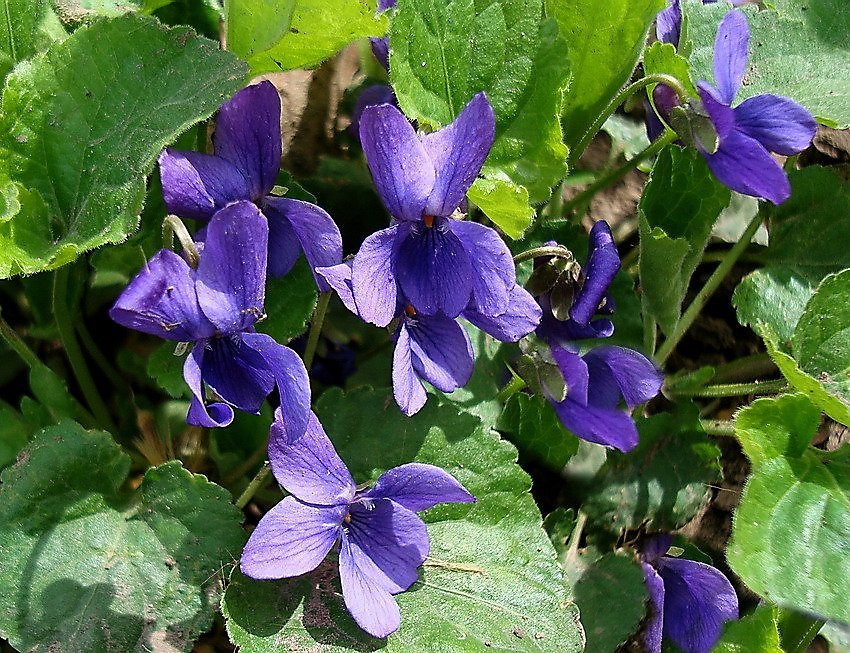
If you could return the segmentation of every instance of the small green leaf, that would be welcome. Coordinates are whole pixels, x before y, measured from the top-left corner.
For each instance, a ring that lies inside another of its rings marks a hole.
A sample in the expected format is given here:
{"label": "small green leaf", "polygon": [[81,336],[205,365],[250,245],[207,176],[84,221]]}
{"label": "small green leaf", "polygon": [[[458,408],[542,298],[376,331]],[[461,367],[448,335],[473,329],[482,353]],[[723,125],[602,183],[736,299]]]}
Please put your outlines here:
{"label": "small green leaf", "polygon": [[773,606],[766,604],[761,604],[751,613],[742,617],[738,620],[727,622],[723,634],[712,650],[712,653],[784,653],[780,645],[780,640],[777,619],[777,609]]}
{"label": "small green leaf", "polygon": [[672,76],[681,83],[692,97],[699,97],[690,75],[690,66],[688,60],[679,54],[673,44],[656,41],[645,51],[643,64],[645,75],[658,74],[666,74]]}
{"label": "small green leaf", "polygon": [[[829,456],[808,446],[817,428],[816,411],[805,396],[800,394],[772,399],[761,399],[741,411],[736,422],[736,434],[748,455],[752,453],[752,474],[745,487],[735,516],[727,558],[732,569],[750,589],[770,601],[792,609],[846,622],[850,621],[850,597],[846,590],[846,577],[835,570],[850,568],[850,551],[846,545],[850,535],[850,467],[846,455]],[[805,573],[789,573],[789,561]]]}
{"label": "small green leaf", "polygon": [[279,343],[284,344],[305,332],[316,305],[318,293],[315,282],[306,259],[302,255],[290,272],[282,278],[268,280],[266,289],[265,312],[267,317],[256,325],[258,331],[269,334]]}
{"label": "small green leaf", "polygon": [[550,403],[539,395],[530,396],[522,393],[513,396],[508,402],[497,425],[498,429],[507,434],[509,438],[522,452],[530,454],[558,472],[578,450],[578,439],[562,425]]}
{"label": "small green leaf", "polygon": [[602,3],[597,0],[546,0],[546,13],[557,21],[562,35],[568,43],[566,54],[570,61],[573,77],[566,95],[563,111],[566,143],[572,148],[579,143],[597,118],[630,78],[643,50],[649,28],[658,12],[665,8],[665,0],[610,0]]}
{"label": "small green leaf", "polygon": [[587,488],[583,509],[595,523],[616,533],[623,529],[632,529],[644,526],[649,530],[675,530],[689,521],[710,497],[710,484],[717,481],[722,474],[718,463],[720,452],[716,445],[707,438],[699,423],[696,406],[683,404],[673,413],[664,413],[638,420],[639,442],[637,448],[628,454],[610,451],[604,464]]}
{"label": "small green leaf", "polygon": [[468,193],[469,200],[480,208],[494,224],[510,237],[515,239],[520,238],[533,221],[535,213],[529,202],[528,190],[508,180],[479,177],[473,184]]}
{"label": "small green leaf", "polygon": [[15,184],[19,194],[28,193],[28,202],[0,225],[0,277],[62,266],[90,248],[122,241],[136,229],[144,195],[144,175],[150,171],[161,148],[191,124],[210,115],[218,105],[242,85],[247,70],[235,57],[185,28],[165,29],[152,19],[130,14],[114,19],[102,19],[80,29],[36,59],[17,68],[8,78],[0,113],[0,189]]}
{"label": "small green leaf", "polygon": [[529,493],[530,479],[516,463],[516,450],[482,426],[480,420],[449,405],[429,402],[419,414],[407,419],[394,405],[387,405],[385,392],[362,389],[345,394],[337,390],[327,391],[317,402],[316,412],[357,482],[373,481],[387,468],[413,461],[442,466],[478,498],[475,504],[441,505],[423,513],[431,541],[430,555],[412,589],[396,596],[402,615],[401,629],[382,642],[359,631],[343,607],[334,561],[325,563],[305,578],[280,581],[253,581],[238,575],[228,588],[222,606],[231,640],[245,653],[270,653],[289,648],[329,651],[381,647],[388,651],[473,650],[550,651],[560,653],[582,650],[582,638],[576,610],[555,559],[555,552],[541,525],[541,516]]}
{"label": "small green leaf", "polygon": [[670,146],[659,154],[639,206],[640,218],[640,278],[644,310],[654,317],[665,334],[670,334],[678,322],[684,297],[691,277],[708,242],[713,224],[730,200],[730,192],[713,177],[702,156],[693,150]]}
{"label": "small green leaf", "polygon": [[[237,52],[246,58],[254,75],[315,66],[357,39],[383,36],[386,32],[388,21],[386,13],[377,16],[375,0],[285,0],[281,3],[268,0],[230,2],[228,14],[235,23],[227,31],[235,30]],[[238,12],[234,9],[233,4],[238,4]],[[291,17],[287,22],[287,12]]]}
{"label": "small green leaf", "polygon": [[72,422],[63,422],[41,432],[23,452],[18,463],[3,472],[0,488],[0,557],[17,563],[0,567],[0,632],[19,650],[47,650],[58,642],[63,650],[91,651],[190,650],[196,637],[210,626],[220,590],[221,572],[239,555],[244,539],[241,513],[231,504],[228,492],[198,475],[191,474],[174,461],[148,470],[138,490],[129,495],[122,491],[131,461],[107,433],[86,431]]}
{"label": "small green leaf", "polygon": [[759,322],[767,323],[782,342],[790,342],[796,325],[809,299],[814,291],[814,285],[806,276],[787,268],[769,266],[757,270],[744,278],[735,290],[732,301],[733,305],[736,309],[739,322],[744,325],[755,325]]}

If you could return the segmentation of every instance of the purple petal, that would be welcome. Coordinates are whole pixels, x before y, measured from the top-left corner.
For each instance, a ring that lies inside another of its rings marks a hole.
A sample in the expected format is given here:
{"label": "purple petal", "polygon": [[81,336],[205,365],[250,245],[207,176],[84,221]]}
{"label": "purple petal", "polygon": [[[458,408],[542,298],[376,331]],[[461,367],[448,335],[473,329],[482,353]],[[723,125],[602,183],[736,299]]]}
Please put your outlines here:
{"label": "purple petal", "polygon": [[205,241],[198,268],[196,285],[200,306],[207,318],[223,333],[231,333],[244,330],[254,324],[263,314],[268,243],[268,223],[253,203],[239,202],[222,209],[209,221]]}
{"label": "purple petal", "polygon": [[[293,267],[297,261],[302,251],[302,247],[297,235],[289,221],[281,218],[275,218],[268,215],[268,252],[267,271],[269,278],[279,278],[286,275]],[[271,212],[266,209],[267,214]]]}
{"label": "purple petal", "polygon": [[[381,38],[370,38],[370,43],[373,54],[378,62],[387,73],[389,70],[389,39],[385,37]],[[388,99],[384,102],[395,104],[395,102]],[[354,124],[354,119],[352,116],[352,121]],[[372,104],[377,104],[374,101]]]}
{"label": "purple petal", "polygon": [[199,343],[186,358],[183,369],[183,376],[192,393],[193,397],[187,416],[187,423],[191,425],[213,428],[228,426],[234,420],[234,410],[226,404],[220,403],[205,404],[204,390],[201,370],[204,363],[204,343]]}
{"label": "purple petal", "polygon": [[737,126],[749,136],[758,141],[769,151],[788,156],[801,152],[809,146],[817,130],[817,123],[807,109],[789,98],[770,94],[762,94],[747,99],[734,109]]}
{"label": "purple petal", "polygon": [[721,142],[721,146],[715,154],[702,153],[712,172],[719,181],[731,189],[743,194],[766,199],[779,205],[790,197],[790,184],[782,168],[762,145],[742,132],[736,130]]}
{"label": "purple petal", "polygon": [[202,370],[202,380],[208,385],[227,403],[241,410],[251,413],[257,413],[262,403],[274,387],[274,379],[263,356],[237,336],[210,339],[198,344],[196,348],[204,347]]}
{"label": "purple petal", "polygon": [[657,564],[661,557],[665,556],[673,542],[673,535],[665,533],[655,535],[648,538],[641,550],[641,558],[646,561],[653,564]]}
{"label": "purple petal", "polygon": [[267,334],[255,333],[245,333],[241,336],[244,343],[258,352],[263,358],[268,369],[273,375],[280,397],[279,417],[286,431],[289,441],[294,442],[305,433],[310,417],[310,384],[307,372],[299,356],[291,349],[278,343]]}
{"label": "purple petal", "polygon": [[654,568],[646,562],[641,562],[649,597],[649,616],[644,633],[644,643],[647,653],[661,653],[663,625],[663,611],[665,594],[663,581]]}
{"label": "purple petal", "polygon": [[[412,226],[399,245],[394,268],[401,290],[418,312],[430,315],[440,312],[451,318],[456,317],[468,304],[472,293],[474,272],[463,244],[450,228],[445,220],[438,219],[431,228],[421,223]],[[355,284],[355,298],[362,311],[362,305]],[[357,270],[357,263],[355,259],[355,275]]]}
{"label": "purple petal", "polygon": [[368,498],[350,505],[350,521],[345,529],[353,555],[358,558],[361,552],[373,565],[358,560],[359,569],[368,575],[385,590],[394,594],[408,589],[418,578],[418,569],[428,555],[430,544],[425,524],[415,513],[389,499],[374,499]]}
{"label": "purple petal", "polygon": [[200,310],[195,288],[195,273],[183,259],[171,250],[159,250],[123,291],[109,312],[111,318],[123,326],[169,340],[187,342],[213,336],[215,328]]}
{"label": "purple petal", "polygon": [[315,414],[311,411],[306,433],[294,443],[289,440],[285,426],[278,419],[272,424],[268,449],[272,470],[279,484],[298,499],[307,503],[325,505],[349,504],[355,495],[355,484],[347,468],[338,455]]}
{"label": "purple petal", "polygon": [[609,227],[606,222],[601,220],[596,222],[590,231],[587,262],[584,270],[585,278],[583,285],[570,311],[570,317],[580,324],[588,324],[593,316],[597,313],[598,307],[607,294],[610,285],[620,268],[620,260],[614,240]]}
{"label": "purple petal", "polygon": [[551,351],[552,355],[566,383],[568,396],[573,401],[586,405],[588,400],[589,369],[584,359],[576,353],[558,345],[551,345]]}
{"label": "purple petal", "polygon": [[665,376],[652,362],[637,351],[617,346],[600,346],[585,354],[584,359],[588,366],[591,379],[603,375],[609,377],[616,385],[618,393],[622,395],[629,409],[650,400],[660,392]]}
{"label": "purple petal", "polygon": [[385,104],[365,108],[360,119],[360,141],[376,187],[385,205],[393,217],[403,220],[417,221],[421,219],[425,205],[434,185],[435,175],[434,167],[414,129],[402,113],[394,105]]}
{"label": "purple petal", "polygon": [[378,11],[381,12],[385,10],[396,6],[397,0],[378,0]]}
{"label": "purple petal", "polygon": [[425,208],[425,214],[435,216],[449,216],[460,204],[478,174],[493,144],[495,135],[495,116],[485,92],[480,92],[471,99],[452,123],[423,137],[422,142],[436,172],[436,178]]}
{"label": "purple petal", "polygon": [[347,609],[358,625],[372,636],[381,638],[386,637],[397,630],[400,625],[400,610],[391,593],[383,588],[364,568],[370,569],[373,564],[360,550],[355,548],[344,532],[342,533],[339,558],[339,569],[344,601]]}
{"label": "purple petal", "polygon": [[[735,131],[735,116],[734,112],[727,103],[723,102],[719,95],[719,91],[709,84],[705,82],[698,82],[697,87],[704,107],[709,117],[721,143]],[[704,150],[703,144],[697,143],[698,147]]]}
{"label": "purple petal", "polygon": [[159,166],[164,200],[169,213],[184,217],[200,220],[208,220],[216,211],[234,201],[251,199],[250,189],[243,175],[233,164],[222,158],[197,152],[166,149],[159,156]]}
{"label": "purple petal", "polygon": [[264,515],[250,536],[241,556],[240,567],[243,574],[256,579],[276,579],[297,576],[312,570],[322,562],[341,533],[343,520],[348,511],[348,505],[330,506],[313,506],[304,504],[292,496],[287,496]]}
{"label": "purple petal", "polygon": [[[396,97],[391,86],[384,84],[375,84],[364,88],[360,93],[351,115],[351,123],[348,128],[351,136],[359,142],[360,134],[360,122],[363,112],[367,107],[388,104],[397,106]],[[387,38],[371,38],[372,49],[381,64],[387,69],[388,46]],[[384,48],[383,55],[385,59],[381,59],[380,45],[375,45],[383,43]]]}
{"label": "purple petal", "polygon": [[729,580],[718,570],[707,564],[679,558],[663,557],[658,570],[664,582],[665,593],[664,604],[664,634],[686,653],[708,653],[713,647],[723,630],[724,622],[738,618],[738,603],[737,596]]}
{"label": "purple petal", "polygon": [[633,450],[638,442],[638,434],[634,423],[628,413],[615,409],[599,408],[595,406],[585,406],[571,399],[569,395],[565,401],[553,404],[557,415],[566,428],[582,439],[626,452]]}
{"label": "purple petal", "polygon": [[301,246],[320,291],[327,292],[331,287],[315,272],[315,268],[336,265],[342,261],[342,241],[339,229],[329,214],[314,204],[295,199],[268,197],[266,201],[266,214],[270,222],[278,220],[289,222]]}
{"label": "purple petal", "polygon": [[408,416],[415,414],[423,407],[427,399],[427,394],[423,385],[413,366],[411,347],[411,338],[406,323],[402,321],[398,333],[394,349],[392,370],[393,392],[396,402],[404,414]]}
{"label": "purple petal", "polygon": [[672,44],[678,46],[680,35],[682,19],[682,15],[679,0],[673,0],[672,4],[666,9],[658,13],[656,19],[656,36],[659,41]]}
{"label": "purple petal", "polygon": [[326,284],[336,291],[341,301],[352,313],[359,314],[353,295],[352,280],[352,262],[348,261],[334,266],[317,268],[316,271],[324,280]]}
{"label": "purple petal", "polygon": [[421,314],[406,320],[409,333],[413,367],[418,375],[443,392],[450,392],[466,384],[470,377],[474,366],[474,355],[469,337],[465,329],[454,320],[441,315],[427,316]]}
{"label": "purple petal", "polygon": [[526,291],[523,287],[517,284],[510,290],[507,311],[496,317],[488,317],[477,311],[471,304],[461,315],[475,326],[502,342],[516,342],[536,329],[540,322],[542,315],[542,310],[531,294]]}
{"label": "purple petal", "polygon": [[515,267],[511,253],[504,241],[493,229],[483,225],[467,221],[450,220],[447,224],[455,235],[459,238],[469,258],[472,269],[472,303],[478,312],[491,317],[500,315],[507,310],[511,290],[516,284],[516,276]]}
{"label": "purple petal", "polygon": [[213,140],[216,155],[228,160],[240,170],[247,181],[251,192],[250,199],[257,201],[272,190],[279,171],[282,152],[280,122],[280,98],[272,82],[264,81],[243,89],[221,108],[216,119],[216,128]]}
{"label": "purple petal", "polygon": [[749,28],[746,18],[742,12],[733,10],[726,14],[718,29],[715,41],[714,52],[714,76],[716,85],[725,104],[731,104],[741,85],[748,63],[748,54]]}
{"label": "purple petal", "polygon": [[391,469],[381,475],[374,487],[365,494],[365,497],[390,499],[405,508],[414,512],[428,509],[440,503],[471,503],[476,501],[475,497],[466,490],[455,478],[439,467],[420,463],[409,463]]}
{"label": "purple petal", "polygon": [[374,233],[365,239],[353,260],[352,269],[352,284],[355,299],[361,318],[383,328],[395,317],[398,306],[398,289],[394,268],[394,263],[399,225],[395,225]]}

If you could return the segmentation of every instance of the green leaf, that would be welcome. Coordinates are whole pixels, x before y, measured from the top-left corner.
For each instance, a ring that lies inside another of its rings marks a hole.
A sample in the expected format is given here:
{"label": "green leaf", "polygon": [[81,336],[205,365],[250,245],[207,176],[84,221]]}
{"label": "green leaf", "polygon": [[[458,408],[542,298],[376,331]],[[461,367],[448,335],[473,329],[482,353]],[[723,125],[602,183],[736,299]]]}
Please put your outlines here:
{"label": "green leaf", "polygon": [[[597,118],[630,78],[643,50],[649,28],[657,13],[665,7],[665,0],[614,0],[603,2],[596,0],[546,0],[546,13],[557,21],[562,35],[569,45],[566,54],[570,61],[573,77],[565,99],[563,113],[566,143],[572,148],[580,142]],[[582,152],[574,152],[575,157]]]}
{"label": "green leaf", "polygon": [[[771,93],[787,96],[804,105],[823,123],[840,129],[850,125],[850,60],[847,56],[846,44],[850,39],[850,15],[843,0],[781,0],[779,4],[785,8],[782,14],[772,11],[755,11],[755,6],[746,11],[751,33],[749,52],[749,65],[743,85],[736,98],[736,103],[758,94]],[[682,3],[683,12],[688,18],[688,36],[695,46],[690,58],[694,79],[712,80],[712,53],[717,27],[729,7],[724,3],[704,5],[698,0],[688,0]]]}
{"label": "green leaf", "polygon": [[679,54],[673,44],[656,41],[645,51],[643,63],[645,75],[658,74],[669,74],[681,83],[692,97],[699,97],[690,74],[690,65],[687,59]]}
{"label": "green leaf", "polygon": [[82,651],[190,650],[195,638],[210,626],[219,591],[221,570],[238,556],[245,537],[240,525],[242,516],[223,489],[171,462],[148,470],[138,490],[127,496],[122,490],[131,462],[107,433],[86,431],[71,422],[63,422],[39,433],[14,466],[4,471],[0,488],[0,556],[17,563],[0,567],[0,632],[19,650],[47,650],[59,641],[62,649]]}
{"label": "green leaf", "polygon": [[530,206],[528,191],[524,187],[516,185],[509,180],[478,177],[468,192],[468,199],[480,208],[494,224],[510,237],[515,239],[520,238],[528,227],[532,224],[535,214],[534,209]]}
{"label": "green leaf", "polygon": [[144,4],[144,0],[54,0],[58,14],[63,22],[73,24],[80,23],[98,17],[115,17],[125,13],[138,11],[142,9]]}
{"label": "green leaf", "polygon": [[546,516],[543,522],[543,526],[547,533],[560,560],[563,560],[568,550],[567,545],[570,537],[577,525],[577,518],[574,510],[559,507]]}
{"label": "green leaf", "polygon": [[472,0],[400,0],[391,25],[391,80],[401,107],[409,117],[431,127],[439,127],[451,122],[476,92],[486,91],[496,117],[496,140],[485,165],[485,174],[492,179],[508,176],[515,186],[526,188],[532,204],[547,200],[551,187],[565,175],[567,150],[563,143],[559,116],[564,92],[569,76],[569,63],[563,55],[566,45],[553,21],[541,21],[541,0],[487,0],[477,3]]}
{"label": "green leaf", "polygon": [[583,508],[589,518],[602,527],[615,532],[645,526],[647,530],[675,530],[690,520],[711,496],[710,484],[720,479],[719,449],[703,432],[695,405],[682,404],[674,413],[664,413],[637,420],[640,444],[629,454],[610,451],[604,464],[587,488]]}
{"label": "green leaf", "polygon": [[[736,422],[736,435],[747,453],[753,452],[752,474],[745,487],[735,516],[727,558],[732,569],[752,591],[781,606],[846,622],[850,621],[850,597],[846,590],[846,578],[835,570],[850,568],[850,551],[846,546],[850,533],[850,466],[846,456],[829,456],[808,446],[816,430],[815,410],[803,394],[770,399],[761,399],[741,411]],[[801,413],[809,420],[809,429],[805,430]],[[789,573],[789,560],[800,573]]]}
{"label": "green leaf", "polygon": [[[376,15],[376,4],[374,0],[286,0],[282,3],[268,0],[249,0],[248,4],[239,1],[239,11],[235,13],[231,5],[228,15],[236,22],[228,31],[235,30],[237,48],[247,59],[253,75],[315,66],[334,54],[353,41],[366,37],[380,37],[386,33],[388,19],[386,14]],[[286,24],[286,13],[291,11],[291,20]]]}
{"label": "green leaf", "polygon": [[769,266],[757,270],[743,279],[734,292],[732,302],[737,312],[738,319],[741,324],[754,326],[759,322],[767,323],[782,342],[790,342],[795,327],[815,287],[811,280],[799,273],[787,268]]}
{"label": "green leaf", "polygon": [[637,628],[646,613],[646,604],[648,597],[643,571],[637,562],[632,558],[614,553],[607,553],[585,569],[576,583],[574,590],[587,640],[585,653],[609,653],[616,650]]}
{"label": "green leaf", "polygon": [[541,516],[529,493],[530,479],[516,464],[516,450],[485,429],[476,417],[431,401],[413,418],[405,418],[395,406],[385,404],[385,393],[364,389],[345,394],[335,389],[325,393],[317,403],[316,412],[357,482],[374,481],[384,470],[411,460],[438,465],[450,472],[477,497],[477,504],[441,505],[421,514],[429,529],[432,551],[412,589],[396,596],[402,612],[401,629],[384,642],[373,639],[359,631],[343,607],[333,562],[326,563],[304,578],[274,582],[253,581],[238,575],[228,588],[222,606],[231,640],[245,653],[271,652],[289,648],[330,651],[383,647],[388,651],[462,650],[581,651],[582,638],[575,608],[555,559],[555,553],[541,525]]}
{"label": "green leaf", "polygon": [[7,403],[0,401],[0,470],[14,462],[18,454],[27,442],[32,432],[29,422],[23,415]]}
{"label": "green leaf", "polygon": [[742,617],[738,620],[727,622],[723,634],[712,650],[712,653],[783,653],[780,643],[776,608],[767,604],[761,604],[751,613]]}
{"label": "green leaf", "polygon": [[560,471],[578,449],[578,439],[563,426],[548,401],[538,395],[530,396],[522,393],[512,396],[506,405],[497,426],[499,430],[507,434],[512,442],[524,453],[528,453],[555,470]]}
{"label": "green leaf", "polygon": [[611,155],[630,159],[649,146],[649,140],[647,136],[645,124],[641,121],[619,114],[612,114],[603,125],[603,130],[611,136],[612,146]]}
{"label": "green leaf", "polygon": [[639,205],[640,221],[640,278],[644,310],[654,317],[665,334],[669,335],[675,328],[680,316],[682,304],[691,277],[703,254],[714,223],[730,201],[730,191],[714,179],[702,156],[693,150],[670,146],[659,154]]}
{"label": "green leaf", "polygon": [[156,383],[162,389],[171,397],[177,399],[184,398],[191,399],[191,392],[183,376],[183,366],[186,359],[185,355],[176,355],[176,343],[169,341],[165,341],[147,358],[147,373]]}
{"label": "green leaf", "polygon": [[13,66],[17,63],[25,60],[46,49],[54,40],[62,40],[65,34],[47,0],[0,0],[0,82],[4,79]]}
{"label": "green leaf", "polygon": [[242,85],[246,71],[233,55],[219,50],[216,44],[184,28],[165,29],[152,19],[129,14],[120,18],[94,21],[31,62],[19,66],[8,78],[0,113],[0,188],[14,187],[28,199],[15,214],[0,223],[0,277],[58,267],[76,258],[82,252],[107,243],[121,242],[136,229],[144,195],[144,175],[150,171],[161,148],[191,124],[210,115],[218,105]]}
{"label": "green leaf", "polygon": [[282,278],[267,280],[265,304],[266,318],[257,324],[257,330],[270,335],[279,343],[284,344],[305,332],[317,302],[317,288],[306,259],[302,255],[290,272]]}

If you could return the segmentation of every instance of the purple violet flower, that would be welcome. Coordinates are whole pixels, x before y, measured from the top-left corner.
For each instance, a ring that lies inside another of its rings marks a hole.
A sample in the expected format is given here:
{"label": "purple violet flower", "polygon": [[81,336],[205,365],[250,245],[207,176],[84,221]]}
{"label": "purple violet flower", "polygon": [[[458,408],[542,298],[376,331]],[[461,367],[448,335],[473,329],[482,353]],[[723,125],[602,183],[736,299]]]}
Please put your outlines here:
{"label": "purple violet flower", "polygon": [[[327,213],[316,205],[299,200],[270,195],[279,173],[282,148],[280,126],[280,97],[271,82],[265,81],[243,89],[221,107],[216,120],[216,130],[213,137],[214,155],[191,151],[164,150],[158,159],[165,202],[169,212],[179,216],[199,220],[208,220],[219,210],[232,202],[245,200],[255,203],[269,222],[268,274],[273,277],[283,276],[292,268],[303,250],[310,267],[334,265],[342,260],[342,243],[338,227]],[[327,291],[324,281],[313,273],[320,290]]]}
{"label": "purple violet flower", "polygon": [[653,538],[648,542],[642,554],[642,565],[649,594],[652,613],[645,636],[645,646],[650,653],[660,653],[662,636],[671,640],[685,653],[709,653],[722,633],[725,622],[738,619],[738,599],[733,587],[725,575],[710,565],[690,560],[665,555],[672,541],[672,536],[662,535]]}
{"label": "purple violet flower", "polygon": [[[682,17],[682,13],[680,5],[680,0],[672,0],[669,7],[659,12],[656,18],[656,37],[659,41],[672,44],[678,49],[681,33]],[[729,0],[733,6],[739,6],[747,2],[747,0]],[[717,0],[702,0],[703,4],[711,4],[717,2]]]}
{"label": "purple violet flower", "polygon": [[396,107],[387,104],[365,108],[361,118],[361,142],[379,194],[395,221],[392,225],[367,237],[353,261],[352,281],[360,317],[379,326],[386,326],[397,314],[400,295],[424,315],[444,314],[451,319],[471,305],[484,316],[497,317],[507,310],[516,277],[511,254],[504,242],[494,230],[476,223],[454,219],[453,215],[463,202],[467,191],[477,176],[492,145],[495,132],[494,114],[485,93],[478,93],[466,106],[454,121],[444,128],[420,137],[405,117]]}
{"label": "purple violet flower", "polygon": [[476,499],[456,480],[444,470],[427,464],[409,463],[386,471],[371,490],[358,490],[347,468],[339,457],[315,415],[311,413],[307,433],[294,444],[278,421],[272,425],[268,453],[275,478],[290,494],[267,513],[250,536],[241,557],[241,571],[254,579],[275,579],[299,576],[316,568],[339,541],[339,571],[344,602],[349,612],[360,627],[375,637],[385,637],[398,629],[401,620],[399,608],[392,596],[408,589],[418,578],[418,569],[426,559],[430,546],[426,525],[415,513],[442,503],[471,503]]}
{"label": "purple violet flower", "polygon": [[[234,419],[233,407],[255,414],[276,384],[280,393],[282,414],[290,436],[296,440],[306,429],[310,403],[309,379],[300,358],[290,349],[277,343],[269,336],[254,331],[254,323],[263,316],[267,255],[268,225],[256,206],[248,202],[236,202],[216,213],[209,222],[197,269],[192,269],[184,259],[166,248],[156,253],[121,294],[110,311],[111,319],[124,326],[169,340],[195,344],[183,367],[184,377],[194,396],[187,417],[188,424],[210,427],[226,426]],[[212,388],[222,401],[205,405],[203,384]]]}
{"label": "purple violet flower", "polygon": [[[420,411],[428,397],[422,380],[428,382],[440,391],[448,393],[467,384],[473,370],[474,354],[466,329],[455,319],[442,314],[426,315],[419,313],[412,304],[400,297],[394,317],[399,320],[394,335],[395,343],[392,374],[394,398],[402,411],[409,416]],[[515,342],[533,331],[539,323],[541,311],[534,298],[523,288],[516,283],[509,293],[509,303],[505,312],[495,318],[481,314],[472,301],[460,315],[501,342]],[[317,270],[337,292],[344,305],[352,312],[362,317],[359,307],[359,296],[352,283],[352,261],[335,266]]]}

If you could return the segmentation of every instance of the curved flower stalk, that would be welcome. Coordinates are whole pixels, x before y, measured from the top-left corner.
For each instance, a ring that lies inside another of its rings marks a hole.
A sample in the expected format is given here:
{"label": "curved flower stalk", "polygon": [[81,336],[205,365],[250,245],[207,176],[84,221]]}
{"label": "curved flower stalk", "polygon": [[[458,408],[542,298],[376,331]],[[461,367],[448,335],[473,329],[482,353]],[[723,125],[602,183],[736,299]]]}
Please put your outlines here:
{"label": "curved flower stalk", "polygon": [[[422,314],[401,296],[394,311],[397,326],[394,332],[395,346],[393,360],[392,376],[394,397],[402,412],[409,416],[420,411],[428,397],[422,380],[427,381],[442,392],[451,392],[467,383],[473,370],[474,354],[466,329],[455,319],[442,314],[428,315]],[[511,290],[508,308],[499,316],[494,318],[481,314],[472,302],[460,315],[482,330],[503,342],[515,342],[533,331],[540,321],[541,311],[531,295],[516,283]],[[352,262],[317,270],[336,291],[345,306],[354,313],[362,317],[359,307],[359,295],[352,283]]]}
{"label": "curved flower stalk", "polygon": [[[280,97],[271,82],[265,81],[241,90],[219,110],[213,140],[215,155],[169,149],[164,150],[158,159],[165,202],[168,211],[178,216],[207,221],[220,209],[235,201],[252,201],[269,221],[268,274],[273,277],[283,276],[291,269],[303,251],[311,268],[336,264],[342,260],[342,244],[339,229],[329,215],[320,207],[304,201],[270,195],[279,173],[281,156]],[[329,290],[319,276],[315,278],[321,291]]]}
{"label": "curved flower stalk", "polygon": [[738,619],[738,599],[733,587],[725,575],[715,568],[704,563],[665,555],[672,541],[672,535],[659,535],[650,540],[644,549],[641,562],[649,595],[652,612],[644,640],[647,650],[651,653],[661,653],[662,637],[670,640],[685,653],[709,653],[721,635],[725,622]]}
{"label": "curved flower stalk", "polygon": [[277,420],[270,431],[269,458],[275,478],[290,494],[267,513],[250,536],[241,557],[240,568],[247,576],[257,579],[273,579],[299,576],[316,568],[338,542],[340,579],[346,608],[360,627],[375,637],[385,637],[399,628],[401,618],[399,608],[392,596],[407,590],[418,578],[418,570],[428,555],[430,543],[425,523],[415,513],[442,503],[470,503],[476,500],[459,482],[442,469],[427,464],[411,463],[387,470],[370,490],[358,490],[347,468],[339,457],[315,415],[311,413],[306,435],[293,443]]}
{"label": "curved flower stalk", "polygon": [[591,230],[585,269],[572,276],[567,282],[572,284],[572,301],[565,319],[558,319],[552,309],[550,291],[544,292],[538,299],[543,311],[543,317],[537,331],[538,336],[549,344],[553,361],[565,383],[557,393],[544,388],[545,393],[565,427],[582,439],[627,452],[638,444],[638,434],[633,418],[619,406],[624,402],[629,410],[655,397],[663,385],[663,375],[649,359],[634,350],[616,346],[597,346],[582,356],[573,340],[610,337],[614,330],[613,324],[607,317],[596,317],[599,313],[612,314],[614,306],[609,294],[609,287],[620,267],[620,260],[608,224],[599,220]]}
{"label": "curved flower stalk", "polygon": [[516,282],[515,269],[510,251],[495,231],[482,225],[456,219],[453,215],[464,202],[466,193],[478,174],[492,145],[495,131],[495,117],[485,93],[478,93],[452,123],[439,130],[420,137],[397,107],[387,104],[365,108],[361,120],[361,140],[366,158],[379,194],[395,221],[391,226],[366,238],[352,263],[352,282],[359,312],[364,320],[384,327],[397,315],[398,297],[403,296],[423,315],[442,314],[449,318],[455,318],[471,304],[480,314],[496,318],[507,310],[511,291]]}
{"label": "curved flower stalk", "polygon": [[[281,415],[289,436],[296,440],[306,429],[310,403],[309,379],[300,358],[290,349],[277,343],[270,336],[254,332],[254,324],[263,316],[268,242],[268,225],[256,206],[248,202],[237,202],[219,211],[209,220],[196,271],[174,251],[164,249],[155,254],[121,294],[110,311],[111,319],[124,326],[169,340],[194,344],[184,364],[183,375],[194,396],[186,419],[189,424],[208,427],[228,426],[234,418],[233,407],[257,414],[262,403],[276,385],[281,397]],[[203,385],[209,386],[222,400],[206,405]]]}

